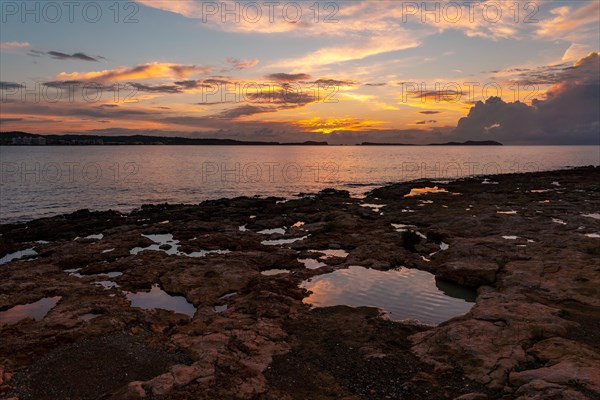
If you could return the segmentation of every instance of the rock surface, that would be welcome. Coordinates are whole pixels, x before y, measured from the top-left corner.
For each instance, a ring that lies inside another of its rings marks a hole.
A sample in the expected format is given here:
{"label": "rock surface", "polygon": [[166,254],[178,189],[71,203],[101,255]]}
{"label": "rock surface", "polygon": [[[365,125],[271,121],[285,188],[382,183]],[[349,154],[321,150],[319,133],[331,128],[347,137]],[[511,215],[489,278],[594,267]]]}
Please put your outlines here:
{"label": "rock surface", "polygon": [[[498,185],[484,185],[480,177],[452,181],[445,184],[426,181],[402,183],[376,189],[363,200],[350,197],[347,192],[330,190],[280,203],[276,198],[241,198],[206,201],[198,205],[148,205],[127,214],[81,210],[73,214],[0,227],[0,256],[34,246],[37,255],[0,265],[0,318],[16,317],[16,307],[49,298],[59,299],[47,314],[0,324],[0,397],[39,400],[63,398],[160,399],[432,399],[599,399],[600,391],[600,239],[589,234],[600,233],[600,220],[585,215],[600,212],[600,168],[580,168],[571,170],[488,177]],[[355,265],[379,269],[414,268],[430,271],[439,278],[477,288],[476,303],[468,313],[433,327],[417,323],[388,321],[374,308],[331,307],[313,310],[302,300],[309,294],[298,286],[305,279]],[[132,307],[129,300],[140,293],[162,293],[165,309]],[[412,188],[442,186],[447,192],[405,198]],[[323,257],[309,250],[344,249],[348,257]],[[325,266],[307,270],[298,258],[319,259]],[[364,203],[385,204],[384,215],[360,204]],[[260,272],[280,268],[291,272],[267,277]],[[284,227],[285,233],[258,234],[260,230]],[[165,234],[173,235],[167,244],[152,239]],[[291,239],[280,245],[265,245],[265,241]],[[392,224],[404,224],[409,233],[399,231]],[[102,232],[102,239],[81,239]]]}

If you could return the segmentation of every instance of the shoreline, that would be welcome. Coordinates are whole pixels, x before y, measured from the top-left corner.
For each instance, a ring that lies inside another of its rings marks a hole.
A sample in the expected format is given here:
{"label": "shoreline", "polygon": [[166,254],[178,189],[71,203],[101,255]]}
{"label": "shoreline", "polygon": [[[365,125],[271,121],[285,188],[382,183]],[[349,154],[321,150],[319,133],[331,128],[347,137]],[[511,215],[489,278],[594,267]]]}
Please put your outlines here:
{"label": "shoreline", "polygon": [[[0,145],[71,145],[197,145],[223,145],[227,146],[231,145],[254,146],[258,145],[269,146],[327,146],[329,142],[309,140],[302,142],[252,141],[232,139],[204,138],[199,138],[176,136],[125,135],[108,136],[104,135],[66,134],[59,135],[55,134],[37,134],[12,131],[14,132],[0,132]],[[488,146],[502,146],[502,144],[493,140],[481,141],[468,140],[464,142],[430,143],[425,145],[432,146],[475,146],[479,145]],[[363,142],[353,144],[358,146],[389,145],[412,146],[414,144],[396,143],[383,143]]]}
{"label": "shoreline", "polygon": [[[429,182],[435,184],[439,184],[436,182],[453,182],[472,179],[483,178],[493,179],[498,176],[530,174],[542,174],[551,172],[568,171],[576,169],[600,168],[600,165],[574,166],[565,166],[557,168],[545,169],[533,172],[509,172],[498,174],[474,174],[461,177],[438,177],[432,178],[423,177],[404,181],[377,183],[348,183],[340,185],[336,188],[327,188],[342,191],[349,191],[352,199],[361,200],[374,190],[398,184],[419,184],[425,182]],[[70,214],[78,211],[87,210],[93,212],[104,212],[115,211],[121,213],[128,214],[137,210],[145,206],[152,206],[157,204],[149,203],[142,203],[140,204],[130,205],[119,208],[97,209],[74,209],[69,213],[52,214],[47,216],[32,216],[25,219],[12,221],[4,221],[0,220],[0,226],[26,224],[35,220],[53,218]],[[208,198],[203,200],[198,203],[186,202],[173,202],[159,203],[177,206],[193,206],[200,205],[206,201],[218,201],[231,200],[239,198],[257,198],[261,199],[276,198],[280,201],[287,201],[297,199],[306,196],[316,196],[318,192],[311,193],[298,193],[294,195],[286,196],[273,196],[256,194],[244,195],[232,197],[224,197]],[[368,192],[363,192],[358,196],[350,191],[353,188],[361,188],[364,187],[372,188]]]}
{"label": "shoreline", "polygon": [[[86,399],[101,392],[114,399],[160,396],[166,399],[198,398],[313,399],[451,398],[475,399],[600,398],[600,278],[598,269],[600,220],[600,167],[575,167],[571,169],[484,176],[462,178],[440,185],[425,179],[380,186],[361,200],[334,189],[280,203],[276,197],[208,200],[196,205],[145,205],[126,214],[113,211],[86,211],[0,226],[0,257],[34,246],[36,254],[0,265],[0,312],[47,298],[61,297],[40,322],[28,319],[0,327],[0,395],[43,400],[66,394]],[[306,279],[357,265],[376,270],[415,268],[433,273],[438,278],[477,289],[476,303],[468,313],[433,327],[383,319],[374,307],[329,307],[312,309],[302,301],[308,294],[298,285]],[[97,339],[112,334],[116,352],[133,345],[160,366],[151,370],[148,359],[121,359],[131,377],[115,376],[112,361],[100,358],[98,377],[72,381],[63,374],[76,373],[110,345]],[[130,307],[128,293],[145,293],[156,285],[171,296],[182,297],[196,309],[193,318],[173,312]],[[322,259],[310,250],[345,249],[347,256]],[[157,244],[147,236],[172,234],[172,241],[134,254],[133,249],[144,249]],[[414,189],[435,186],[446,191],[405,197]],[[312,258],[326,264],[318,269],[306,269],[297,259]],[[411,225],[407,232],[422,231],[426,238],[398,231],[391,224]],[[307,237],[279,246],[264,245],[265,240],[285,240]],[[265,276],[260,272],[277,268],[291,271],[287,274]],[[260,230],[284,227],[284,233],[258,234]],[[106,288],[93,282],[108,280],[119,285]],[[442,241],[449,249],[434,254]],[[379,205],[378,210],[360,205],[364,202]],[[167,254],[176,242],[178,254]],[[205,251],[204,257],[184,256]],[[228,305],[223,312],[214,307]]]}

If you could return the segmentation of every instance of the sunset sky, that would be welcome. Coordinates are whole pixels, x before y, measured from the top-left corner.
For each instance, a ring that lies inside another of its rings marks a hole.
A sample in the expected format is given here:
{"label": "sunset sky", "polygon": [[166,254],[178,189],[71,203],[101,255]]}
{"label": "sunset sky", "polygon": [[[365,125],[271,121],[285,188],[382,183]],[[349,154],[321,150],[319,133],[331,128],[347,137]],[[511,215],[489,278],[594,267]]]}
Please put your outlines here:
{"label": "sunset sky", "polygon": [[600,144],[599,99],[600,1],[487,1],[470,5],[464,2],[340,1],[253,2],[245,1],[138,0],[134,2],[80,2],[74,9],[64,2],[2,2],[1,47],[1,131],[19,130],[35,133],[141,134],[285,141],[323,140],[330,143],[391,142],[424,143],[458,140],[497,140],[506,144]]}

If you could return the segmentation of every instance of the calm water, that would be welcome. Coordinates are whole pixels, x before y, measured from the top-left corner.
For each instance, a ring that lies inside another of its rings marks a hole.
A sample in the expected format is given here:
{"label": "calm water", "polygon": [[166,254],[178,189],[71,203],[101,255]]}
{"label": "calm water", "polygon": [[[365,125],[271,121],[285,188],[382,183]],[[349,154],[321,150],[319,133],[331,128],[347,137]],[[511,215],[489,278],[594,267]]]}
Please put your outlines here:
{"label": "calm water", "polygon": [[153,285],[149,292],[126,293],[127,298],[130,302],[132,307],[137,307],[145,309],[162,309],[184,314],[191,316],[192,318],[197,309],[182,296],[172,296],[165,292],[157,285]]}
{"label": "calm water", "polygon": [[436,281],[434,275],[424,271],[403,268],[399,270],[382,271],[356,266],[352,266],[347,269],[341,269],[332,273],[316,276],[301,285],[313,293],[303,301],[318,307],[322,307],[338,305],[359,306],[369,306],[381,308],[393,320],[415,319],[428,324],[438,324],[451,318],[467,313],[473,305],[476,296],[474,291],[448,282]]}
{"label": "calm water", "polygon": [[56,297],[44,298],[36,302],[23,305],[18,305],[0,313],[0,324],[14,324],[26,318],[31,318],[37,321],[41,321],[58,302],[62,298],[59,296]]}
{"label": "calm water", "polygon": [[520,172],[555,169],[567,166],[600,165],[600,146],[562,146],[442,147],[407,147],[389,146],[375,147],[341,146],[316,147],[306,146],[120,146],[58,147],[0,146],[0,223],[13,222],[74,211],[81,208],[130,210],[145,203],[171,202],[196,203],[208,199],[246,195],[291,197],[301,192],[314,192],[327,187],[346,189],[359,195],[377,185],[420,178],[451,178],[476,174]]}

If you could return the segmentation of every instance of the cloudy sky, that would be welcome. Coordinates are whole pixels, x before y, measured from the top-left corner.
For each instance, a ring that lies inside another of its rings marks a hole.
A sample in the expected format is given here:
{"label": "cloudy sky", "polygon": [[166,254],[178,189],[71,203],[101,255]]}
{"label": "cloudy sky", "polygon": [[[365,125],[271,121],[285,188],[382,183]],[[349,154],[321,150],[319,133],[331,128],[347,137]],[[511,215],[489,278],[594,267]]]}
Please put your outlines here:
{"label": "cloudy sky", "polygon": [[331,143],[390,142],[425,143],[458,140],[497,140],[507,144],[600,144],[599,100],[600,1],[531,1],[431,2],[351,0],[339,1],[252,2],[248,1],[139,0],[116,2],[2,2],[0,59],[1,131],[19,130],[36,133],[142,134],[286,141],[325,140]]}

